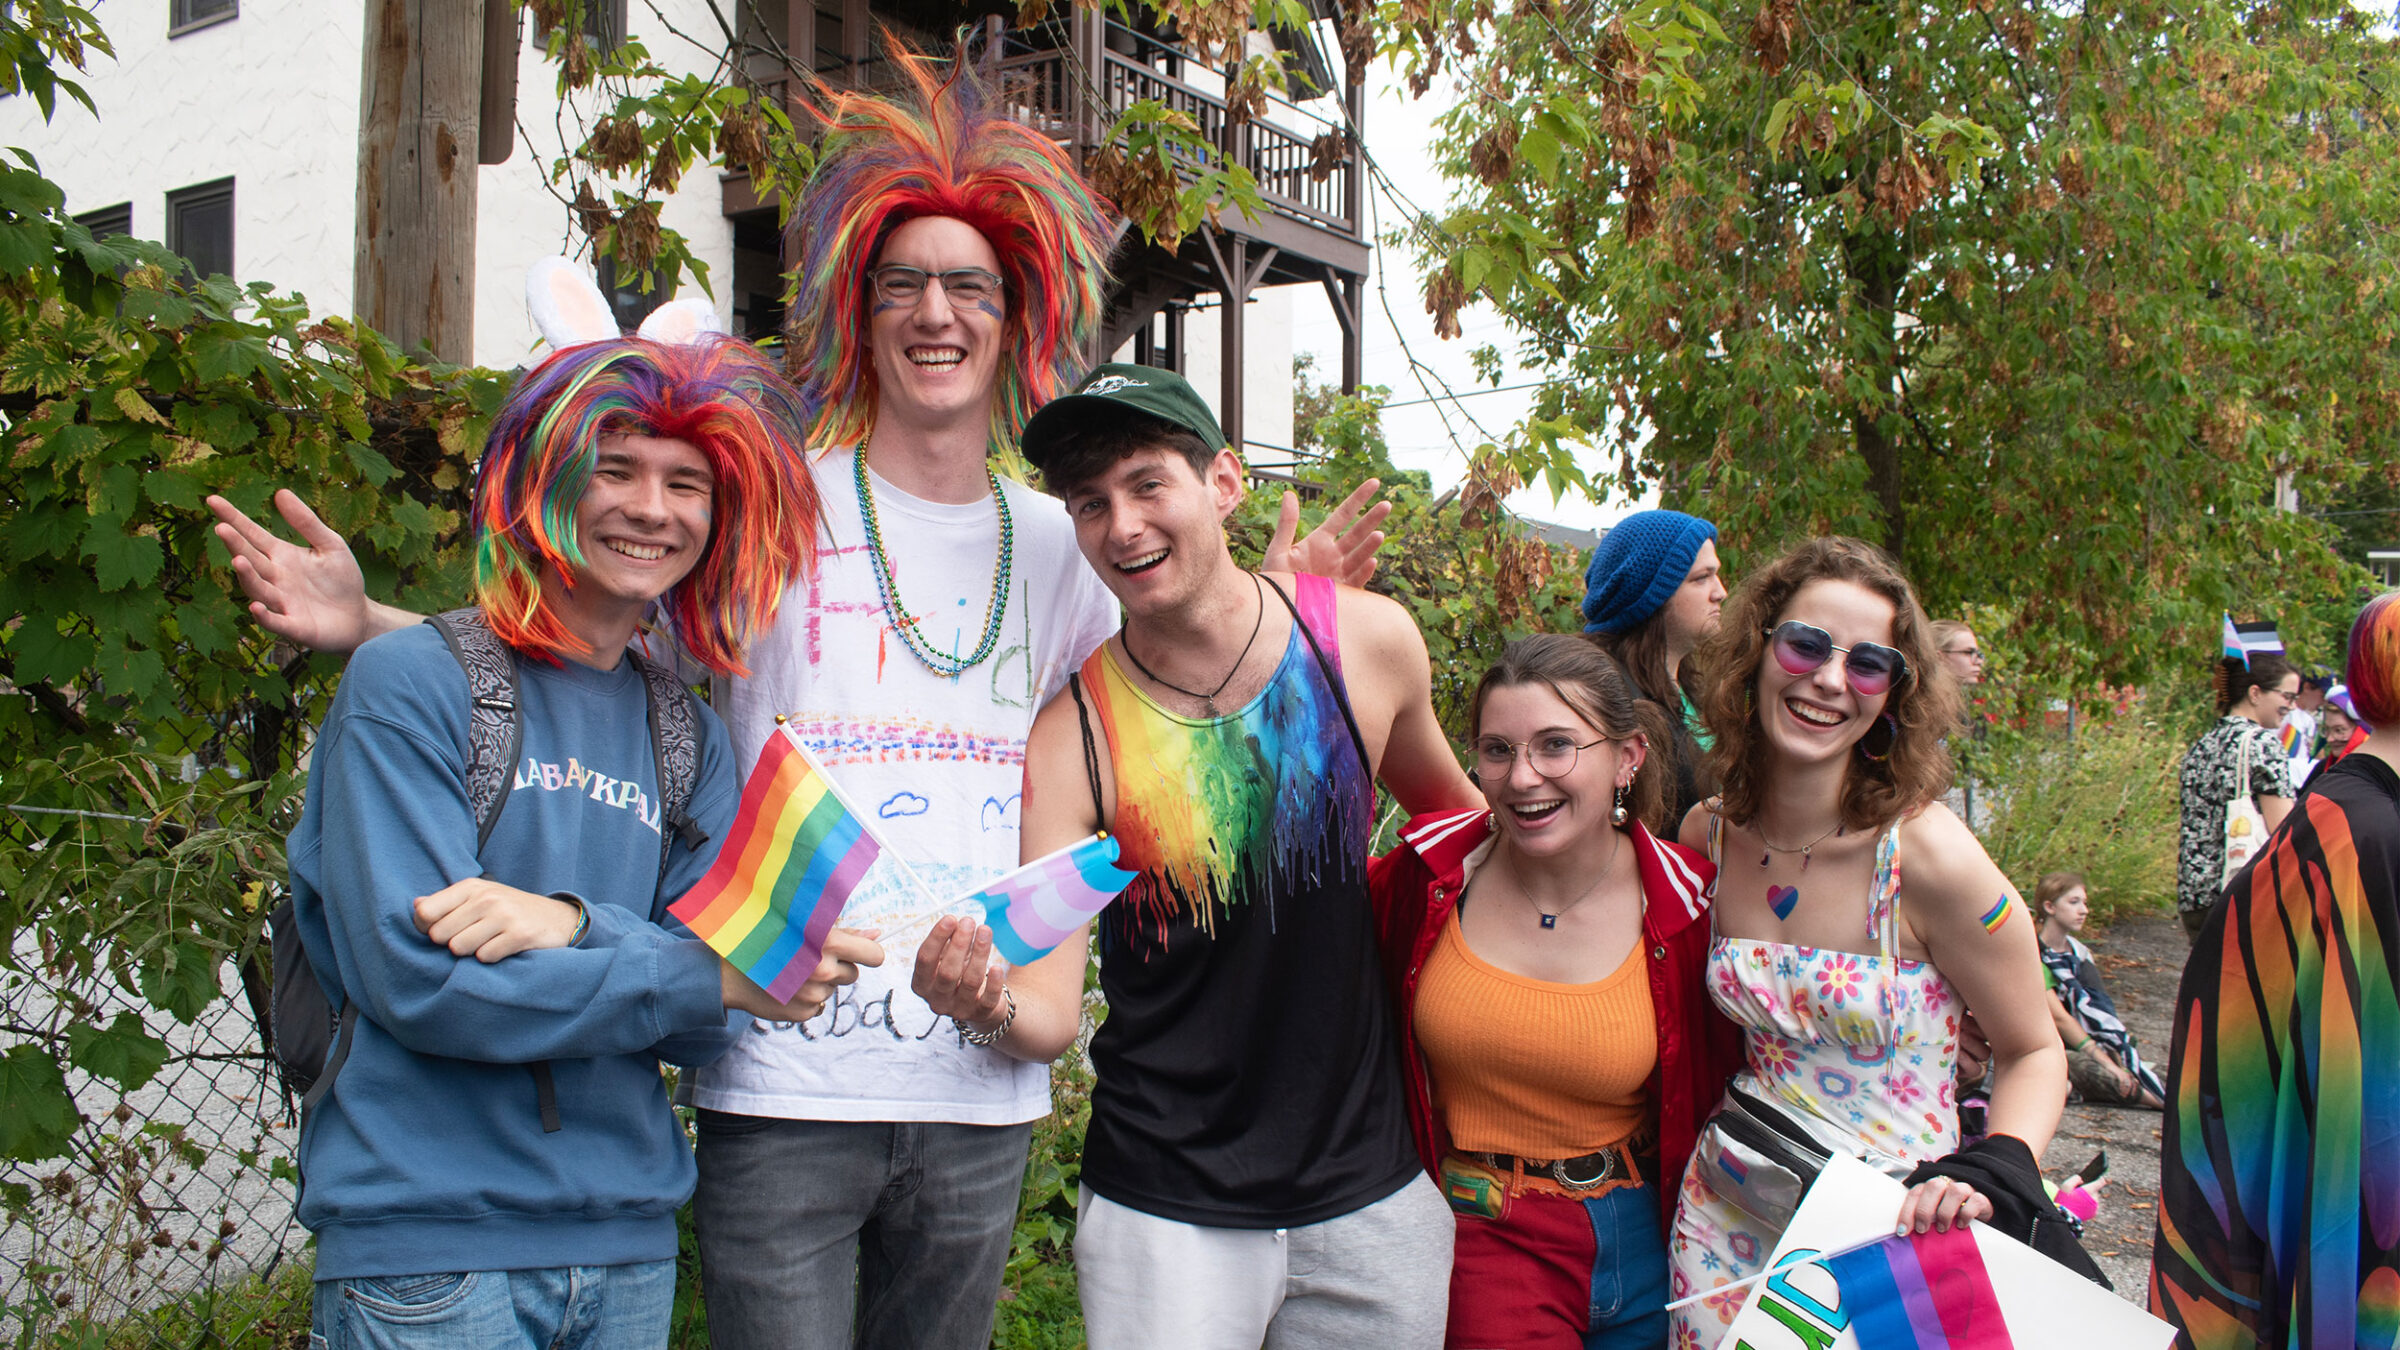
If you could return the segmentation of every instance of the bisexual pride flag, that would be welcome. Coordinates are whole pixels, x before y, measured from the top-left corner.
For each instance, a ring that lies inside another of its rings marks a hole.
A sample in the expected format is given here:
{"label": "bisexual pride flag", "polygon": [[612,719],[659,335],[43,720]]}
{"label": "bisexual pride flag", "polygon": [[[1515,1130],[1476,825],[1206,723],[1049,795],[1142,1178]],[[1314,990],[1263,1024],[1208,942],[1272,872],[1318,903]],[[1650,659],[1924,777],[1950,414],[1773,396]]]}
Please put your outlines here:
{"label": "bisexual pride flag", "polygon": [[2010,1350],[2014,1346],[1974,1235],[1964,1223],[1946,1232],[1909,1233],[1823,1259],[1833,1274],[1861,1350]]}
{"label": "bisexual pride flag", "polygon": [[1053,950],[1113,900],[1138,875],[1118,868],[1119,843],[1104,832],[1030,862],[982,887],[967,898],[982,903],[994,940],[994,949],[1013,966],[1024,966]]}
{"label": "bisexual pride flag", "polygon": [[743,790],[739,810],[713,865],[698,884],[668,908],[670,913],[751,980],[778,1000],[788,1000],[815,971],[827,935],[848,898],[881,854],[881,844],[839,794],[813,758],[787,729],[779,728],[766,745]]}

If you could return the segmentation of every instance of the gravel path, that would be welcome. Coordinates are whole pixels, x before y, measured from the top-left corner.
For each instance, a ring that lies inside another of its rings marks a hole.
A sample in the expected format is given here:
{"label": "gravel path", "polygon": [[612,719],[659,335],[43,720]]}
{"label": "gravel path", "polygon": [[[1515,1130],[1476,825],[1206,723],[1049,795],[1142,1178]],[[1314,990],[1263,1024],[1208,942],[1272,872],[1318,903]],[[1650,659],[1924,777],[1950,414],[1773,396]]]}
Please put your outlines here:
{"label": "gravel path", "polygon": [[[2105,1146],[2111,1164],[2099,1214],[2086,1230],[2083,1243],[2125,1299],[2146,1305],[2158,1186],[2161,1115],[2155,1112],[2071,1103],[2043,1160],[2044,1173],[2054,1178],[2075,1170]],[[2119,1013],[2163,1078],[2170,1044],[2170,1012],[2189,944],[2175,915],[2170,911],[2122,917],[2104,931],[2088,931],[2083,938],[2094,952]]]}

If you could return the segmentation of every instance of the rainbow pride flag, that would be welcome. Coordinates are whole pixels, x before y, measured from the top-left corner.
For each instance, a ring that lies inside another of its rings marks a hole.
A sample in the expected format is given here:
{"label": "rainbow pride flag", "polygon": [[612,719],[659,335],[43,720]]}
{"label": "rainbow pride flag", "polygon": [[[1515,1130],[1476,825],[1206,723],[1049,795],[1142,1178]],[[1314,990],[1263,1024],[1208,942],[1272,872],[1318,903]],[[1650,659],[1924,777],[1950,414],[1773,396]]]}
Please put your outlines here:
{"label": "rainbow pride flag", "polygon": [[743,789],[739,810],[714,864],[697,885],[669,907],[669,912],[772,997],[788,1000],[814,972],[826,937],[848,898],[881,854],[881,843],[844,801],[821,769],[789,730],[780,729],[768,741]]}
{"label": "rainbow pride flag", "polygon": [[1119,847],[1116,838],[1100,833],[1032,861],[982,887],[968,897],[984,905],[987,925],[993,930],[994,949],[1013,966],[1024,966],[1053,950],[1118,896],[1138,875],[1118,868]]}
{"label": "rainbow pride flag", "polygon": [[2013,1344],[1974,1235],[1963,1223],[1947,1232],[1910,1233],[1824,1259],[1833,1274],[1861,1350],[2012,1350]]}

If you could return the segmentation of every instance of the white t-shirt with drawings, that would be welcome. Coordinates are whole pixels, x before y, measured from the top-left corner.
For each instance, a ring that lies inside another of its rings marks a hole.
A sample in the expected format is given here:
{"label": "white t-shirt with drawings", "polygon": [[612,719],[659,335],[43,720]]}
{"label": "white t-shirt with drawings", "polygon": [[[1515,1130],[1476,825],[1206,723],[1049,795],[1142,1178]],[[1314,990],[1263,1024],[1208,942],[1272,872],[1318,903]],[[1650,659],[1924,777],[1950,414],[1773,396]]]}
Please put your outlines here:
{"label": "white t-shirt with drawings", "polygon": [[[1059,501],[1003,479],[1013,525],[1012,577],[1001,635],[993,654],[954,679],[931,672],[891,631],[870,558],[848,450],[835,450],[812,464],[825,509],[816,575],[788,594],[775,627],[749,654],[750,676],[719,687],[716,700],[745,775],[783,714],[838,786],[935,897],[954,897],[1017,865],[1024,745],[1034,716],[1117,624],[1115,603],[1078,552],[1069,519]],[[1014,1124],[1048,1112],[1048,1068],[970,1045],[909,988],[922,923],[914,931],[815,1020],[795,1026],[756,1025],[722,1060],[688,1077],[696,1104],[719,1111],[794,1119]],[[999,539],[998,515],[989,499],[957,506],[921,500],[873,479],[880,530],[901,600],[935,650],[970,654],[985,632]],[[843,926],[891,926],[930,908],[887,866],[877,868],[844,910]]]}

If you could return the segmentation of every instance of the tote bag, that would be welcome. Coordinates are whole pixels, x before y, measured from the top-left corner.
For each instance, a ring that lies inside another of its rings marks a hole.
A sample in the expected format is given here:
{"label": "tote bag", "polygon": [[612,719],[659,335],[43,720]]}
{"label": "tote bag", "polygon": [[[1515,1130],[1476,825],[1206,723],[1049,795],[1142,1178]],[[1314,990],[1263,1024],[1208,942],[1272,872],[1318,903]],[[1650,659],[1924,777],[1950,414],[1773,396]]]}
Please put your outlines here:
{"label": "tote bag", "polygon": [[2219,882],[2220,889],[2263,848],[2268,834],[2264,818],[2257,805],[2250,786],[2250,755],[2255,738],[2245,732],[2242,737],[2235,797],[2226,805],[2224,863]]}

